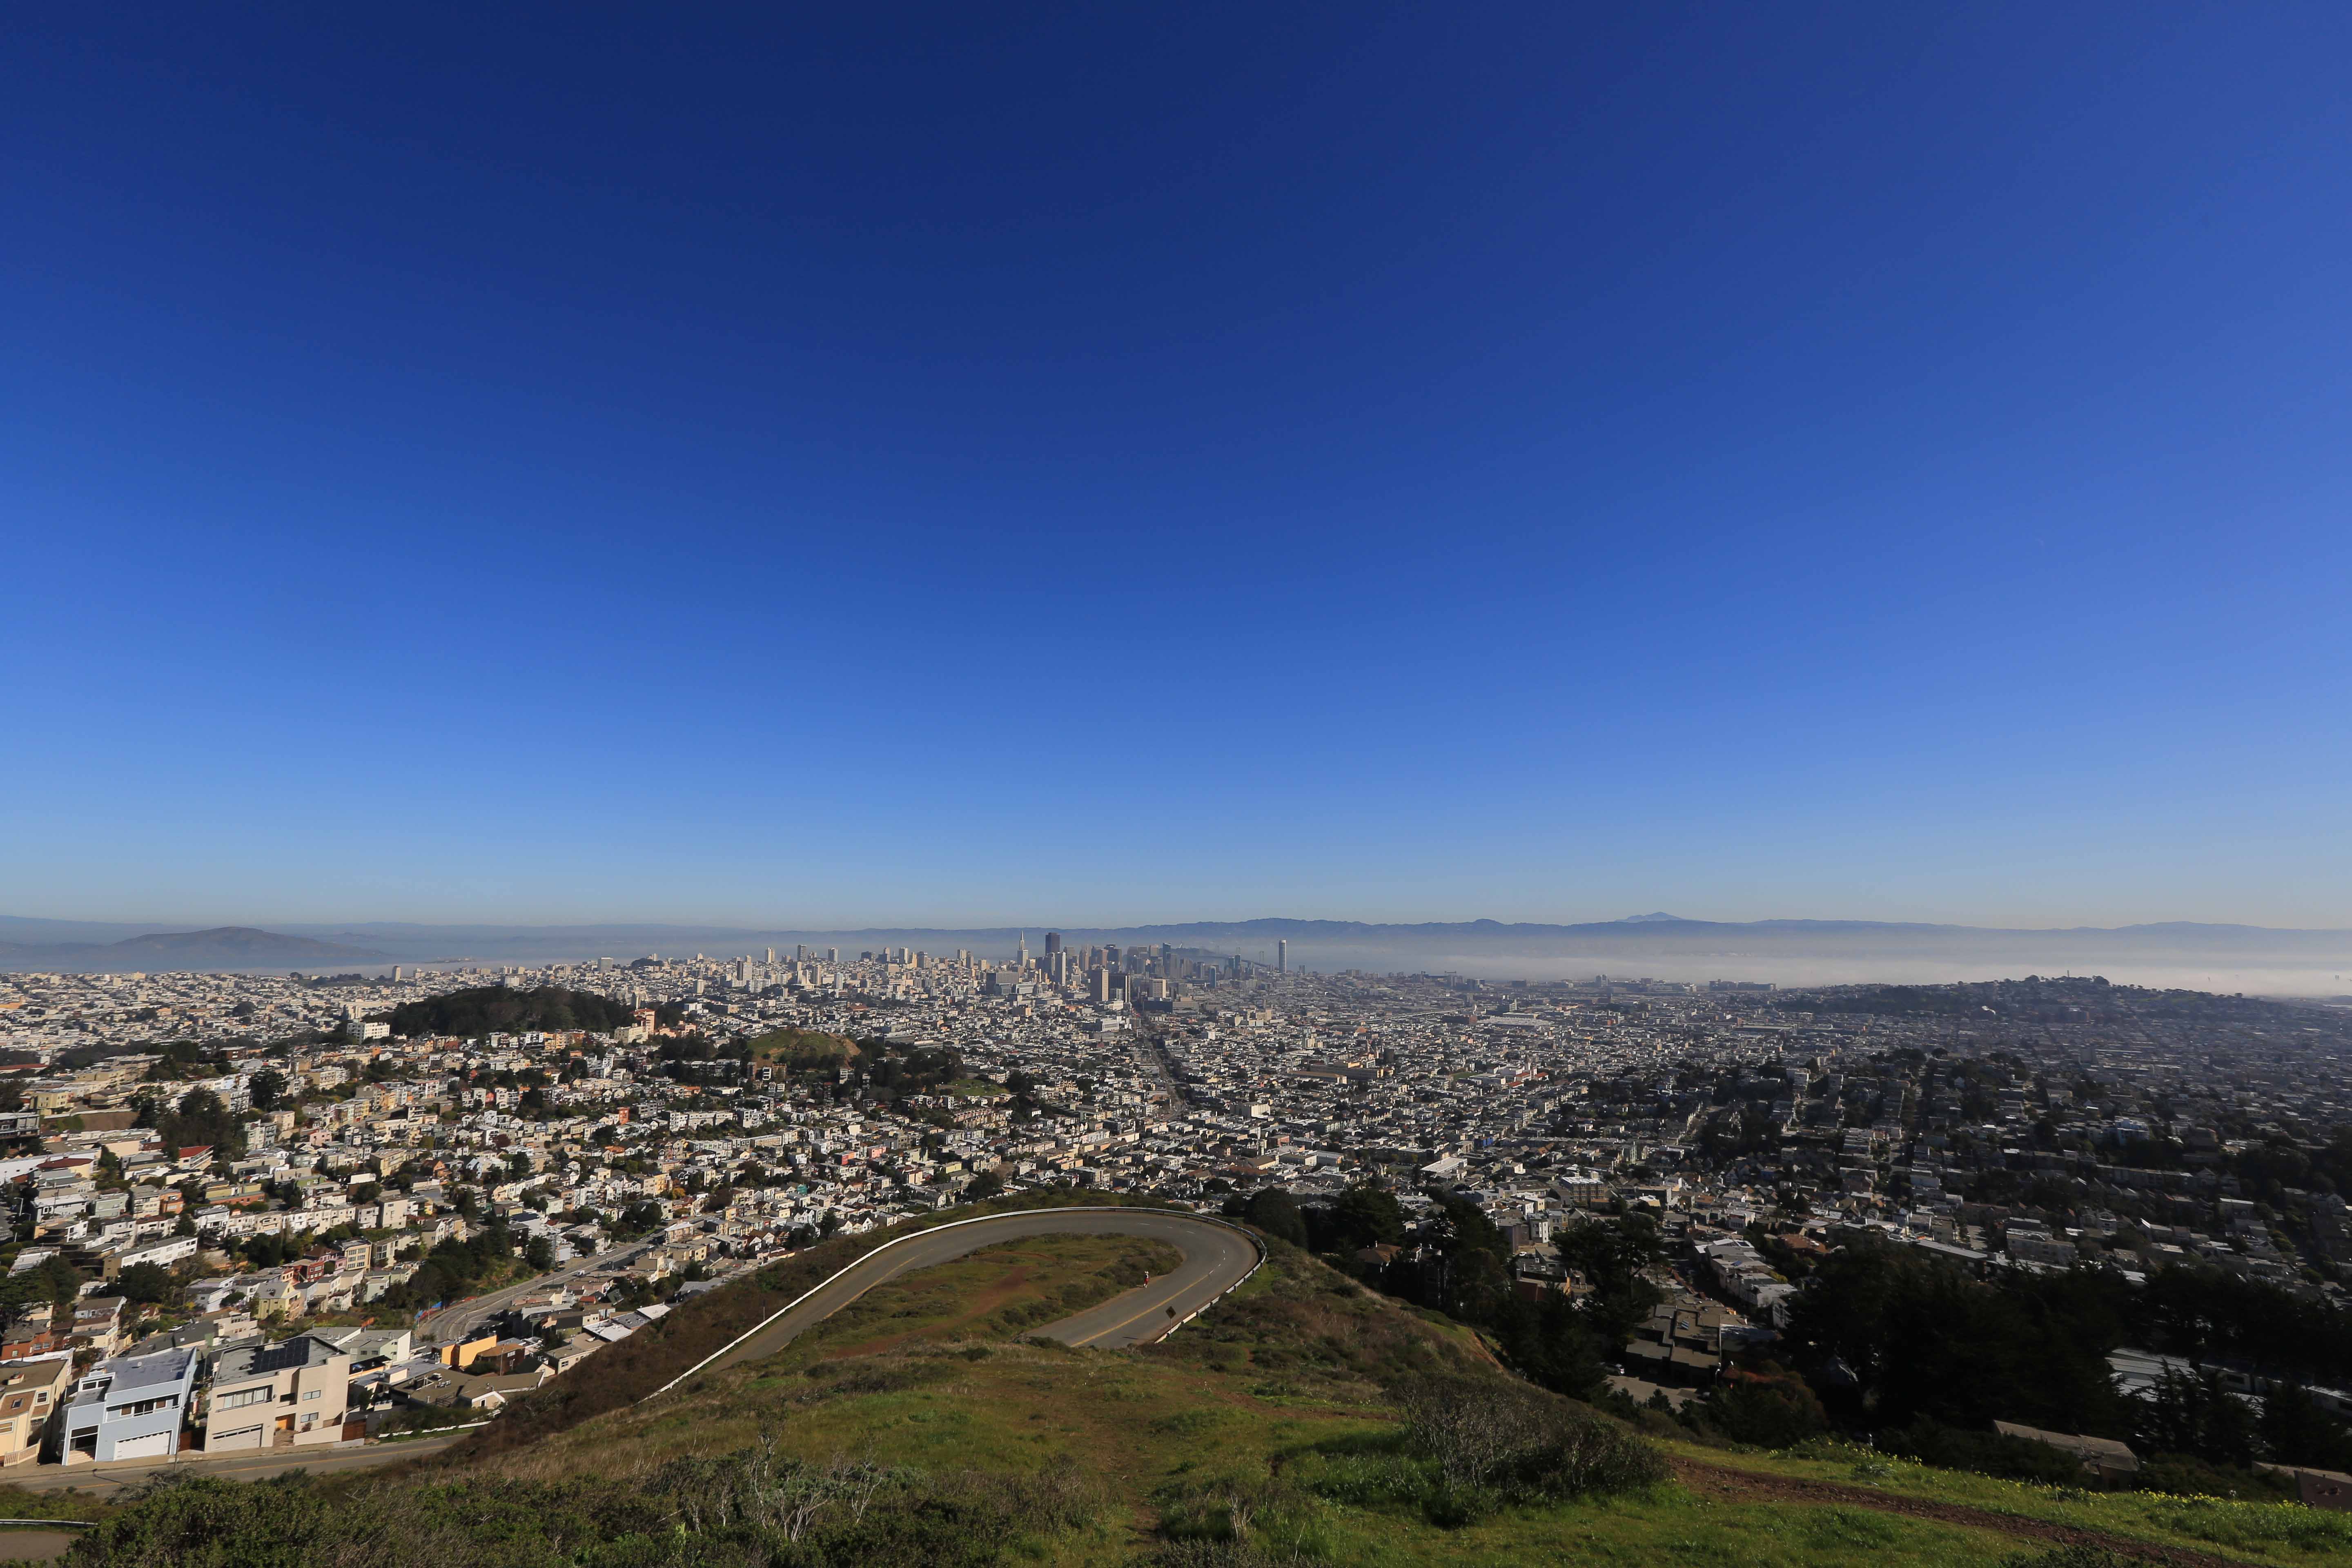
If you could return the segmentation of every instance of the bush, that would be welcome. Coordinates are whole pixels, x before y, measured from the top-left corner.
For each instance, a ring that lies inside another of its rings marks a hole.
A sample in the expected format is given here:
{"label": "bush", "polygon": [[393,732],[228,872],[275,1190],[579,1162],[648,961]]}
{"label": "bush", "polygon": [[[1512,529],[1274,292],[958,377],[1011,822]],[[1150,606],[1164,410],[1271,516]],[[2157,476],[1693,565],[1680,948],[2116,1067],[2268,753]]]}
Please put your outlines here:
{"label": "bush", "polygon": [[2184,1454],[2158,1454],[2146,1460],[2131,1483],[2137,1489],[2182,1496],[2273,1501],[2298,1499],[2299,1491],[2294,1480],[2276,1473],[2246,1467],[2217,1466]]}
{"label": "bush", "polygon": [[2040,1552],[2014,1555],[2005,1560],[2001,1568],[2140,1568],[2139,1561],[2105,1549],[2078,1543],[2055,1548]]}
{"label": "bush", "polygon": [[1775,1448],[1788,1447],[1824,1432],[1828,1422],[1820,1401],[1801,1379],[1777,1371],[1748,1372],[1733,1369],[1725,1373],[1723,1382],[1706,1403],[1705,1413],[1711,1425],[1732,1441]]}
{"label": "bush", "polygon": [[1433,1523],[1464,1524],[1504,1503],[1558,1500],[1635,1489],[1664,1479],[1667,1467],[1659,1453],[1618,1423],[1529,1389],[1495,1380],[1431,1378],[1398,1392],[1411,1447],[1435,1462],[1442,1485],[1427,1507]]}
{"label": "bush", "polygon": [[1059,1534],[1091,1521],[1101,1500],[1066,1473],[1023,1479],[925,1472],[838,1459],[813,1466],[761,1447],[713,1459],[677,1459],[639,1486],[590,1479],[557,1484],[481,1482],[329,1491],[298,1477],[248,1485],[214,1478],[173,1478],[76,1541],[67,1561],[103,1568],[307,1568],[326,1563],[361,1568],[537,1568],[561,1563],[585,1568],[684,1568],[758,1563],[804,1568],[975,1568],[1000,1561],[1026,1538]]}
{"label": "bush", "polygon": [[2043,1443],[1994,1433],[1965,1430],[1922,1417],[1908,1426],[1882,1434],[1880,1443],[1886,1450],[1941,1468],[1964,1470],[1999,1478],[2051,1485],[2082,1485],[2086,1476],[2080,1460],[2074,1455]]}

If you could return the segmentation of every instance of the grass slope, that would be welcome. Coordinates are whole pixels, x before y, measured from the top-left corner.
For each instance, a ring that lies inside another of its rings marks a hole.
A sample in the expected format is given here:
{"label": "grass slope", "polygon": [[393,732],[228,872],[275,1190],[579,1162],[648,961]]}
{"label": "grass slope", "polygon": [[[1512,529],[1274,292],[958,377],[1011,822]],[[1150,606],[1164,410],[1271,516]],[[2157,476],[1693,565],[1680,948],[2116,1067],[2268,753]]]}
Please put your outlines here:
{"label": "grass slope", "polygon": [[[1830,1445],[1778,1456],[1664,1445],[1684,1478],[1559,1501],[1490,1490],[1475,1509],[1449,1458],[1404,1417],[1397,1394],[1439,1385],[1564,1414],[1580,1409],[1515,1383],[1469,1329],[1375,1295],[1279,1242],[1249,1283],[1163,1343],[1137,1352],[1076,1349],[1020,1339],[1030,1312],[1064,1310],[1066,1292],[1108,1291],[1146,1263],[1134,1238],[1065,1236],[1024,1239],[885,1285],[775,1358],[709,1374],[647,1405],[610,1404],[538,1428],[531,1441],[485,1444],[422,1463],[409,1472],[279,1487],[186,1482],[114,1514],[73,1560],[110,1568],[332,1563],[353,1568],[655,1568],[1001,1563],[1206,1568],[1297,1561],[1374,1566],[1563,1563],[1980,1568],[2057,1545],[2105,1547],[2187,1568],[2242,1562],[2287,1568],[2352,1558],[2345,1527],[2308,1510],[2060,1492],[1937,1471]],[[697,1330],[663,1353],[686,1357],[701,1342]]]}
{"label": "grass slope", "polygon": [[1692,1489],[1720,1497],[1819,1498],[1822,1506],[1897,1508],[1916,1503],[1945,1516],[1975,1516],[2051,1529],[2033,1532],[2042,1539],[2061,1539],[2063,1532],[2289,1568],[2323,1563],[2352,1563],[2352,1516],[2279,1502],[2179,1497],[2149,1492],[2102,1492],[2010,1481],[1932,1466],[1826,1440],[1785,1452],[1724,1451],[1675,1443],[1664,1445]]}
{"label": "grass slope", "polygon": [[844,1036],[784,1027],[764,1033],[750,1040],[746,1047],[752,1060],[780,1065],[796,1070],[855,1060],[861,1053],[857,1046]]}
{"label": "grass slope", "polygon": [[1181,1266],[1182,1253],[1164,1243],[1131,1237],[1066,1234],[1024,1238],[885,1283],[795,1339],[784,1352],[760,1363],[766,1375],[804,1368],[818,1362],[877,1354],[921,1343],[959,1343],[970,1339],[1003,1339],[1091,1307]]}
{"label": "grass slope", "polygon": [[530,1444],[647,1396],[856,1259],[890,1240],[957,1219],[990,1214],[1077,1206],[1164,1206],[1075,1190],[1021,1194],[911,1219],[854,1237],[837,1237],[680,1306],[651,1328],[637,1332],[519,1400],[467,1444],[463,1456],[467,1461]]}
{"label": "grass slope", "polygon": [[[1020,1342],[911,1341],[860,1356],[854,1338],[871,1324],[808,1337],[782,1357],[702,1379],[683,1394],[599,1418],[490,1464],[488,1474],[523,1484],[638,1486],[684,1459],[740,1450],[766,1439],[812,1466],[860,1462],[946,1475],[974,1468],[1072,1486],[1094,1503],[1082,1526],[1028,1542],[1023,1555],[1055,1563],[1123,1564],[1156,1555],[1181,1562],[1246,1562],[1256,1556],[1378,1564],[1525,1562],[1829,1563],[1978,1564],[2002,1542],[1987,1531],[1849,1510],[1722,1503],[1669,1485],[1608,1500],[1512,1509],[1457,1529],[1432,1524],[1423,1505],[1434,1483],[1429,1462],[1411,1454],[1385,1386],[1431,1374],[1501,1380],[1489,1352],[1468,1329],[1365,1291],[1296,1250],[1274,1243],[1266,1267],[1244,1289],[1163,1344],[1135,1353]],[[947,1322],[940,1294],[954,1265],[902,1280],[905,1302],[929,1302],[927,1322]]]}

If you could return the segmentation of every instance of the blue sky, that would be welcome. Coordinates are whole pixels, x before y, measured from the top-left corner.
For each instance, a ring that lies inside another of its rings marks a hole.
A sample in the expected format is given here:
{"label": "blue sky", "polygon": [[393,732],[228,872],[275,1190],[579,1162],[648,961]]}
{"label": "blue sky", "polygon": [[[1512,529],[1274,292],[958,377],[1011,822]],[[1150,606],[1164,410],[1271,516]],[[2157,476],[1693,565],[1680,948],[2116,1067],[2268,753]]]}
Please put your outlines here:
{"label": "blue sky", "polygon": [[817,15],[413,6],[388,13],[117,7],[17,16],[0,63],[0,651],[9,743],[0,775],[0,910],[152,921],[686,919],[813,925],[1312,916],[1375,919],[1837,916],[2045,925],[2182,918],[2352,926],[2346,727],[2352,16],[2336,6],[950,7]]}

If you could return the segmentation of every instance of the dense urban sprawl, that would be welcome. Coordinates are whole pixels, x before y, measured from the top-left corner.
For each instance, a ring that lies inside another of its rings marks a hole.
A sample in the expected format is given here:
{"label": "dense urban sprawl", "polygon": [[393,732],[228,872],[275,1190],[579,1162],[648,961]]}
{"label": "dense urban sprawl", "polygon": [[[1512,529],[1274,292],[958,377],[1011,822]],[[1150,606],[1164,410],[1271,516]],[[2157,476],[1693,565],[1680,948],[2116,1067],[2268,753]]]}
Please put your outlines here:
{"label": "dense urban sprawl", "polygon": [[[1633,1405],[1679,1410],[1780,1341],[1820,1261],[1863,1247],[1901,1248],[1981,1279],[2092,1269],[2135,1289],[2170,1269],[2231,1277],[2325,1310],[2342,1308],[2352,1169],[2352,1009],[2054,979],[1781,992],[1757,983],[1496,983],[1432,974],[1314,973],[1170,947],[1066,949],[1053,935],[1003,960],[897,950],[603,959],[530,969],[450,965],[331,976],[194,973],[0,976],[0,1178],[15,1206],[0,1363],[0,1460],[74,1462],[348,1442],[384,1429],[479,1418],[730,1276],[815,1241],[1012,1188],[1063,1184],[1223,1208],[1347,1254],[1364,1279],[1454,1308],[1460,1236],[1491,1234],[1511,1300],[1588,1308],[1612,1288],[1601,1231],[1639,1230],[1641,1292],[1603,1337],[1610,1384]],[[2118,1392],[2203,1374],[2259,1404],[2258,1366],[2117,1350]],[[2341,1416],[2352,1399],[2315,1379],[2308,1397]]]}

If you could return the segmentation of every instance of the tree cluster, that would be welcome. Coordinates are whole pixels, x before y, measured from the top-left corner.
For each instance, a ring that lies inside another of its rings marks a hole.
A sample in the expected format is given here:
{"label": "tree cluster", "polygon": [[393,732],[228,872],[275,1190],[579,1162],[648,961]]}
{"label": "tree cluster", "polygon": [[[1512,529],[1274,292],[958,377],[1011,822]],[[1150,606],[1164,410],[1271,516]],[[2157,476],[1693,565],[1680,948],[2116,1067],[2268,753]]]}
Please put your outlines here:
{"label": "tree cluster", "polygon": [[626,1005],[588,993],[549,984],[526,990],[501,986],[475,987],[396,1005],[388,1016],[392,1033],[413,1038],[434,1035],[474,1037],[491,1033],[548,1032],[575,1030],[607,1032],[634,1023],[634,1010]]}
{"label": "tree cluster", "polygon": [[[1897,1443],[1927,1457],[1939,1429],[1985,1435],[1996,1420],[2126,1440],[2143,1455],[2184,1455],[2210,1465],[2243,1466],[2263,1458],[2333,1468],[2352,1458],[2352,1435],[2304,1392],[2311,1384],[2339,1385],[2352,1368],[2352,1323],[2341,1310],[2266,1284],[2205,1270],[2167,1268],[2136,1289],[2116,1272],[2085,1268],[2061,1273],[2006,1273],[1989,1282],[1886,1243],[1853,1241],[1821,1264],[1792,1312],[1788,1343],[1832,1416],[1851,1428],[1911,1435]],[[2225,1359],[2251,1366],[2273,1385],[2257,1409],[2224,1390],[2218,1372],[2168,1373],[2149,1397],[2126,1397],[2115,1387],[2106,1356],[2126,1344],[2151,1349],[2191,1363]]]}

